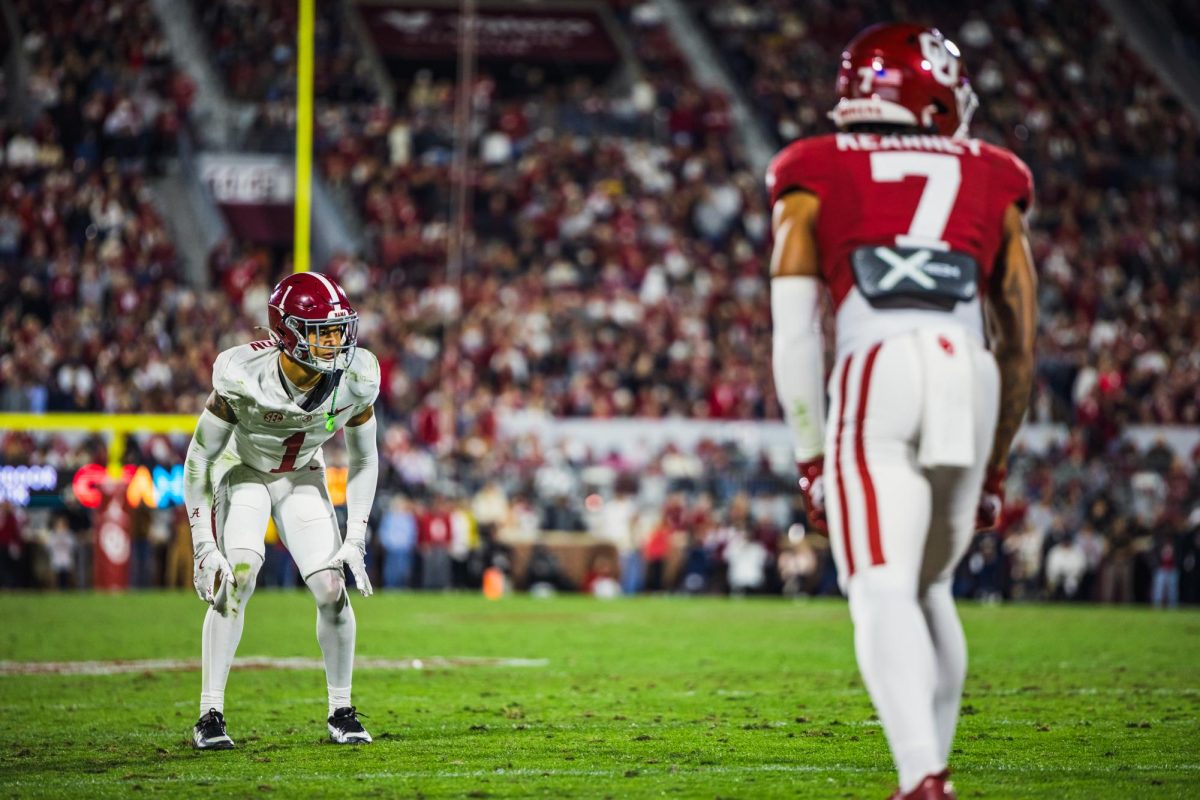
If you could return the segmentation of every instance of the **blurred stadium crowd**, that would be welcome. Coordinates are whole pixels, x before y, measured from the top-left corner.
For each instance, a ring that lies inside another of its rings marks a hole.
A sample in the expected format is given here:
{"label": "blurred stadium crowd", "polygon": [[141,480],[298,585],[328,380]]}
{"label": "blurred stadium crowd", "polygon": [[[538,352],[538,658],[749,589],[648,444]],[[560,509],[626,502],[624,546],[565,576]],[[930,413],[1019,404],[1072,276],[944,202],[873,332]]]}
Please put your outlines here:
{"label": "blurred stadium crowd", "polygon": [[[739,146],[728,98],[697,83],[653,3],[609,2],[637,68],[609,81],[582,74],[557,81],[540,69],[478,78],[471,88],[475,166],[469,259],[459,280],[446,268],[456,85],[427,70],[395,83],[395,104],[384,103],[353,29],[335,6],[321,6],[317,38],[317,160],[325,181],[364,223],[365,247],[324,265],[359,306],[361,341],[381,357],[382,480],[371,553],[383,585],[469,586],[487,563],[514,566],[510,548],[538,542],[543,531],[588,531],[605,546],[589,559],[585,579],[550,578],[554,551],[528,562],[549,573],[511,575],[517,584],[604,585],[613,576],[629,590],[837,592],[824,542],[805,535],[790,471],[734,445],[707,442],[635,460],[569,443],[545,449],[534,436],[502,437],[498,420],[513,410],[592,418],[779,419],[770,370],[769,214],[761,181]],[[1020,0],[976,10],[941,1],[920,8],[962,44],[982,101],[973,133],[1011,148],[1031,166],[1038,183],[1032,238],[1041,279],[1038,384],[1030,419],[1069,425],[1068,442],[1043,455],[1015,454],[1008,487],[1012,506],[999,533],[981,536],[961,569],[958,591],[976,597],[1199,601],[1200,452],[1182,460],[1163,445],[1139,452],[1119,437],[1130,423],[1200,425],[1200,274],[1197,270],[1200,173],[1195,122],[1127,47],[1103,12],[1080,16],[1061,5]],[[147,0],[94,3],[16,0],[36,114],[26,125],[0,124],[0,411],[198,412],[209,390],[211,362],[221,349],[257,338],[271,285],[291,267],[286,255],[239,241],[224,241],[210,256],[210,286],[200,291],[183,280],[175,245],[145,183],[172,157],[181,131],[205,135],[189,114],[195,87],[175,64]],[[688,5],[777,144],[826,130],[839,47],[868,22],[895,16],[897,4],[719,0]],[[294,57],[294,2],[194,2],[213,65],[230,96],[255,107],[245,149],[288,152],[294,133]],[[2,585],[86,585],[90,512],[70,503],[62,516],[0,511]],[[135,511],[135,583],[177,585],[190,560],[175,511]],[[0,463],[76,466],[107,461],[104,440],[0,432]],[[126,457],[147,464],[179,464],[186,440],[142,436]],[[270,565],[280,583],[295,579],[282,555]]]}

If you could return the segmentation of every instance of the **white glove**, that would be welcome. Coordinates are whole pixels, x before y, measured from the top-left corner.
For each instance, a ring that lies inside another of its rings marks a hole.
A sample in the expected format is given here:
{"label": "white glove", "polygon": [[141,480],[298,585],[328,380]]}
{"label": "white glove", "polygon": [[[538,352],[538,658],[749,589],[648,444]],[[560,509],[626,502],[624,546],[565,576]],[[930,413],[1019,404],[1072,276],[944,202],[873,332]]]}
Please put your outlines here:
{"label": "white glove", "polygon": [[365,544],[356,540],[347,539],[331,560],[328,565],[340,573],[344,565],[349,566],[357,588],[364,597],[369,597],[373,592],[372,587],[365,568]]}
{"label": "white glove", "polygon": [[215,603],[215,589],[226,580],[236,586],[236,581],[229,563],[213,541],[206,541],[197,545],[194,554],[194,586],[200,599],[211,605]]}

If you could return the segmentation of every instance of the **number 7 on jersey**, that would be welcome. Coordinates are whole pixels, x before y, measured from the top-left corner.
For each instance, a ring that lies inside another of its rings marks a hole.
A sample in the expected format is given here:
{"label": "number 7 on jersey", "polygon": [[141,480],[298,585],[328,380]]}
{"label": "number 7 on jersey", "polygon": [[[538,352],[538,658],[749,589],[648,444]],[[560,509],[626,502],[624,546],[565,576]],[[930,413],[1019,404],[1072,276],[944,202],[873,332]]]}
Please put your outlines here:
{"label": "number 7 on jersey", "polygon": [[896,245],[900,247],[913,247],[944,251],[949,250],[949,243],[942,239],[958,194],[961,182],[961,164],[956,156],[940,154],[903,152],[873,152],[870,158],[872,180],[879,183],[899,182],[908,177],[924,177],[926,181],[907,234],[896,236]]}

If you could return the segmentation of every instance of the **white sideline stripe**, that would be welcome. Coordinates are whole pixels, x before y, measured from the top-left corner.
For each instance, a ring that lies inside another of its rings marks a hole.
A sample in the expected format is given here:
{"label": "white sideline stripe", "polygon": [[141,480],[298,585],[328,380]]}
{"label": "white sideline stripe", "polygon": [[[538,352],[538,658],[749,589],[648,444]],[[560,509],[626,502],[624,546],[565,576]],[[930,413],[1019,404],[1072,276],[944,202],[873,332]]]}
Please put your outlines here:
{"label": "white sideline stripe", "polygon": [[[0,661],[0,676],[17,675],[112,675],[153,671],[197,671],[201,669],[200,659],[144,659],[137,660],[37,662],[33,661]],[[544,667],[549,665],[549,659],[478,657],[465,656],[459,657],[432,656],[427,658],[400,659],[364,658],[356,659],[355,667],[359,669],[437,669],[469,667]],[[235,659],[235,668],[251,669],[306,670],[324,670],[324,660],[300,657],[284,658],[252,656]]]}
{"label": "white sideline stripe", "polygon": [[[637,771],[637,777],[685,776],[776,773],[809,774],[872,774],[886,771],[875,767],[839,765],[821,766],[801,764],[715,765],[678,766],[675,771],[668,767],[633,764],[613,769],[546,769],[534,767],[451,771],[424,770],[347,773],[318,772],[279,774],[257,777],[255,782],[280,784],[358,780],[384,780],[475,779],[487,777],[582,777],[611,778],[624,777],[628,771]],[[246,783],[246,777],[197,773],[171,777],[143,775],[127,778],[122,776],[77,778],[50,780],[43,778],[5,782],[4,788],[126,785],[130,783],[148,784],[189,784],[198,780],[213,784]],[[1041,774],[1100,775],[1125,773],[1172,773],[1200,771],[1200,764],[1130,764],[1099,768],[1056,765],[1033,765],[1025,766],[993,765],[972,770],[977,773]]]}

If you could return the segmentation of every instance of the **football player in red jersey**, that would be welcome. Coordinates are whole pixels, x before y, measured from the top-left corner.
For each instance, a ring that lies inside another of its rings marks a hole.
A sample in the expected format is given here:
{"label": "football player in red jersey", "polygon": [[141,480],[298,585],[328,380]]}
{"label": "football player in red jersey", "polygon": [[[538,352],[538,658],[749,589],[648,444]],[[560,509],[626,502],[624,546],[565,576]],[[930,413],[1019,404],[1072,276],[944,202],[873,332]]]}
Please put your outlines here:
{"label": "football player in red jersey", "polygon": [[[953,798],[946,771],[966,670],[966,643],[951,595],[951,576],[977,528],[994,525],[1001,503],[1005,461],[1031,394],[1036,321],[1035,277],[1024,219],[1032,201],[1032,175],[1019,159],[1004,149],[965,137],[976,102],[955,45],[935,29],[909,24],[885,24],[866,29],[845,47],[838,77],[839,103],[829,115],[840,132],[795,142],[778,153],[768,170],[775,241],[772,257],[773,368],[777,389],[793,437],[804,497],[812,523],[828,530],[841,585],[849,599],[858,663],[898,767],[900,798]],[[830,290],[836,319],[836,362],[828,384],[832,415],[825,421],[820,300],[823,285]]]}
{"label": "football player in red jersey", "polygon": [[[210,605],[203,625],[201,715],[193,730],[193,746],[204,751],[234,748],[224,717],[224,690],[265,553],[264,540],[268,519],[272,519],[317,603],[317,636],[325,659],[328,699],[327,730],[332,741],[343,745],[371,742],[350,699],[357,623],[345,587],[343,566],[349,567],[363,596],[372,594],[364,563],[366,532],[379,474],[373,406],[379,392],[380,372],[375,355],[357,345],[357,315],[340,286],[320,273],[291,274],[276,286],[267,304],[270,339],[236,346],[219,354],[213,366],[213,391],[201,416],[186,457],[184,489],[193,539],[196,593]],[[326,486],[322,445],[342,428],[349,458],[346,494],[347,520],[345,536],[341,535]]]}

